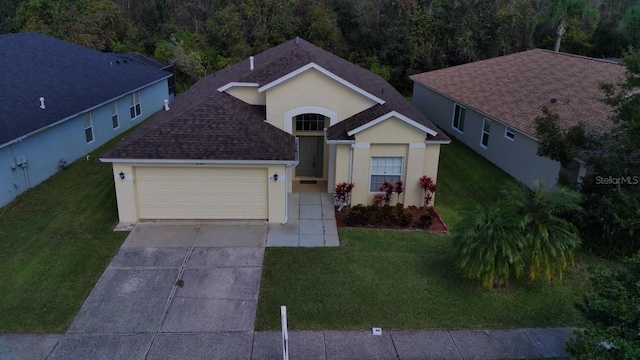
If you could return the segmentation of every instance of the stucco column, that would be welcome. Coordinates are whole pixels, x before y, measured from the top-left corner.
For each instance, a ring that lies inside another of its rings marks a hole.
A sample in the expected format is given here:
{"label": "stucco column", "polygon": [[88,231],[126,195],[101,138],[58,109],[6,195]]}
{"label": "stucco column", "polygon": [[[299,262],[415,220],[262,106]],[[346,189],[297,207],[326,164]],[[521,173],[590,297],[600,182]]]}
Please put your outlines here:
{"label": "stucco column", "polygon": [[370,171],[370,143],[354,143],[353,166],[353,181],[355,184],[352,194],[352,205],[363,204],[365,205],[371,202],[369,198],[372,195],[369,193]]}
{"label": "stucco column", "polygon": [[[291,179],[285,179],[286,170],[284,165],[272,165],[267,168],[268,180],[268,222],[280,222],[284,220],[286,214],[285,212],[287,204],[285,197],[287,190],[287,184]],[[278,173],[278,179],[274,182],[273,175]]]}
{"label": "stucco column", "polygon": [[336,149],[335,154],[335,184],[343,182],[348,182],[349,178],[350,152],[350,144],[342,144],[338,145],[335,145]]}
{"label": "stucco column", "polygon": [[[119,221],[122,222],[132,223],[138,221],[135,189],[133,169],[131,165],[118,163],[113,163],[113,169],[115,188],[116,192]],[[122,173],[124,177],[122,180],[120,173]]]}
{"label": "stucco column", "polygon": [[[438,167],[439,163],[440,151],[440,144],[428,144],[424,152],[424,174],[431,177],[435,183],[437,183]],[[433,194],[433,203],[435,203],[436,194]]]}
{"label": "stucco column", "polygon": [[406,164],[405,193],[404,194],[404,205],[407,206],[413,205],[419,207],[423,204],[422,191],[419,186],[418,180],[424,174],[425,155],[426,147],[424,143],[410,143],[409,146]]}

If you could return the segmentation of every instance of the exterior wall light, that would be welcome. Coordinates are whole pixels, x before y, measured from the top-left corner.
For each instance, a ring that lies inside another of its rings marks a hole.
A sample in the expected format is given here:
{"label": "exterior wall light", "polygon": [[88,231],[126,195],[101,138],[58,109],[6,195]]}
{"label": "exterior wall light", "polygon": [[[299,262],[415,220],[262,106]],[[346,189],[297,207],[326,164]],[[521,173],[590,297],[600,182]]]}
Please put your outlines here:
{"label": "exterior wall light", "polygon": [[121,171],[119,174],[120,179],[123,180],[125,179],[125,174]]}
{"label": "exterior wall light", "polygon": [[278,179],[278,175],[279,174],[275,173],[274,174],[272,177],[275,183]]}

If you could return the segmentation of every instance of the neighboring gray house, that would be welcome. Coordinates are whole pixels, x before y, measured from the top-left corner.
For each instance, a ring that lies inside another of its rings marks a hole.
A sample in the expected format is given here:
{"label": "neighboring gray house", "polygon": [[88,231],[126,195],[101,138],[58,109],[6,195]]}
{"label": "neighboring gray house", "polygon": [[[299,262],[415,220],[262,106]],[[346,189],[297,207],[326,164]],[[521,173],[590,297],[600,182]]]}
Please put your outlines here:
{"label": "neighboring gray house", "polygon": [[4,206],[28,189],[35,186],[76,160],[163,108],[165,99],[170,99],[168,80],[172,77],[172,73],[158,69],[170,65],[160,63],[148,64],[149,59],[100,52],[35,33],[17,33],[0,35],[0,132],[0,206]]}
{"label": "neighboring gray house", "polygon": [[[534,119],[542,114],[542,108],[546,106],[560,116],[560,125],[565,128],[583,121],[588,132],[601,133],[611,128],[612,109],[600,101],[603,95],[598,86],[601,82],[614,83],[623,77],[625,70],[619,63],[538,49],[518,53],[439,70],[414,75],[410,77],[414,82],[413,103],[441,128],[529,187],[537,180],[544,184],[555,186],[561,168],[560,163],[537,155],[538,142],[535,136]],[[585,172],[582,166],[570,175],[576,179]]]}

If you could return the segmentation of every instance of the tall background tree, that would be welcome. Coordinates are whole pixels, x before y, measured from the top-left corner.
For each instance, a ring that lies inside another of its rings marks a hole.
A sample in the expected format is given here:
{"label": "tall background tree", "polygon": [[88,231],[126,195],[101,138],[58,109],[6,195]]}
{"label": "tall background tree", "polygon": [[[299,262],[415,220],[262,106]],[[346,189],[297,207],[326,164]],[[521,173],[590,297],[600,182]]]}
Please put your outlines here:
{"label": "tall background tree", "polygon": [[593,6],[590,0],[546,0],[544,1],[538,1],[539,7],[536,17],[536,22],[550,26],[555,33],[555,40],[554,51],[559,52],[562,39],[570,25],[579,29],[580,26],[591,26],[595,27],[599,19],[599,12],[597,8]]}
{"label": "tall background tree", "polygon": [[30,0],[21,3],[18,7],[15,16],[14,25],[22,31],[34,31],[43,33],[74,43],[99,50],[110,50],[112,44],[124,33],[126,26],[121,16],[122,11],[116,4],[108,0],[61,0],[57,1],[43,0]]}
{"label": "tall background tree", "polygon": [[[539,47],[553,49],[558,25],[563,24],[567,31],[562,38],[562,51],[599,57],[618,57],[626,46],[637,43],[636,0],[376,0],[129,0],[0,0],[0,28],[2,32],[37,31],[104,51],[137,52],[152,56],[161,54],[165,60],[191,59],[178,63],[180,88],[184,89],[199,77],[297,36],[301,36],[336,54],[373,71],[388,79],[401,92],[410,93],[412,85],[407,76],[413,74]],[[185,56],[168,56],[172,51]],[[599,20],[591,16],[600,10]],[[199,66],[185,66],[195,62]]]}

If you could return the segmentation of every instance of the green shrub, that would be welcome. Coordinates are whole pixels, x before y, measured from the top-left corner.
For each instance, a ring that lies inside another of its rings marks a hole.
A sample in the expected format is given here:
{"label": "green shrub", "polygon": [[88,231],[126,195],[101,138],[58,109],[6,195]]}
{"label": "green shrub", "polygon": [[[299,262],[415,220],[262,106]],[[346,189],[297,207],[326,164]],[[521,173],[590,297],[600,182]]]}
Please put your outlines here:
{"label": "green shrub", "polygon": [[387,204],[385,204],[380,208],[381,218],[381,223],[385,225],[391,225],[395,223],[397,219],[397,217],[393,210],[393,207]]}
{"label": "green shrub", "polygon": [[419,217],[418,227],[422,229],[428,229],[432,223],[432,218],[430,215],[426,214],[423,215]]}
{"label": "green shrub", "polygon": [[354,226],[354,227],[367,225],[371,221],[366,207],[360,204],[351,208],[345,216],[344,221],[347,226]]}
{"label": "green shrub", "polygon": [[407,227],[411,225],[413,218],[413,216],[409,213],[402,213],[402,215],[398,216],[397,223],[397,225],[403,227]]}

